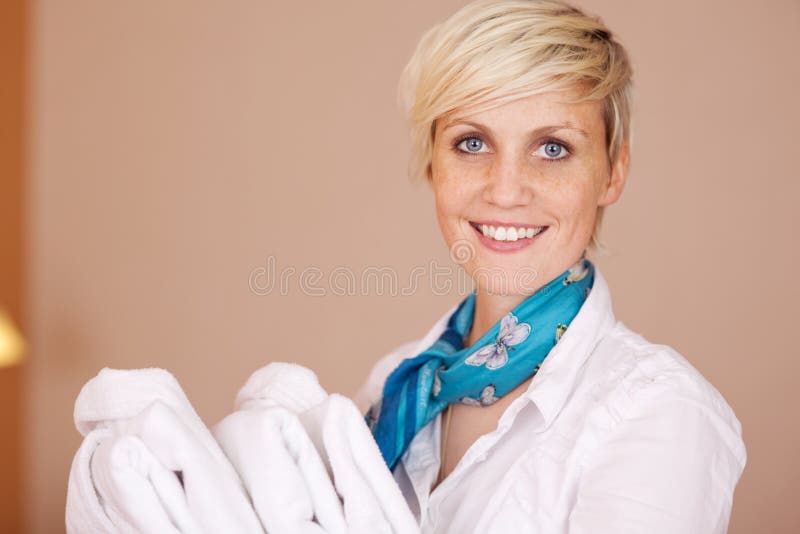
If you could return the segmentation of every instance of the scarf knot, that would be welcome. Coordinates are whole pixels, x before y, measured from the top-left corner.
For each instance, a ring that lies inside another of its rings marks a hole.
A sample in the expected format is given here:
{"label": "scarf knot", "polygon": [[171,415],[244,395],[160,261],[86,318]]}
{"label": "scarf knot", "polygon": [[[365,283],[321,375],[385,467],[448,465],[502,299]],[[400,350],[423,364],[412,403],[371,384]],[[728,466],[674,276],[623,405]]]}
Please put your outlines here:
{"label": "scarf knot", "polygon": [[486,407],[494,403],[538,371],[543,361],[565,332],[588,296],[594,281],[594,265],[583,255],[575,264],[520,303],[471,346],[465,347],[464,341],[473,324],[476,295],[474,291],[461,302],[449,319],[443,332],[430,347],[417,356],[403,360],[385,381],[382,398],[367,412],[366,419],[389,468],[393,469],[415,435],[452,402]]}

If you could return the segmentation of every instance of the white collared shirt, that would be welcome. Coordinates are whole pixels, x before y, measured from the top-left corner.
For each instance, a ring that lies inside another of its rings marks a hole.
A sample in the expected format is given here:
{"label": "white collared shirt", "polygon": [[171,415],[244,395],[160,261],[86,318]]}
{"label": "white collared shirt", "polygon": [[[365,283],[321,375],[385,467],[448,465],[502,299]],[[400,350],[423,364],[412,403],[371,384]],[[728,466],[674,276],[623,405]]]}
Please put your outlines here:
{"label": "white collared shirt", "polygon": [[[545,359],[526,392],[512,402],[499,419],[497,429],[476,439],[449,476],[430,492],[439,470],[441,414],[418,432],[393,472],[424,533],[524,533],[617,534],[723,534],[727,530],[734,490],[746,463],[746,450],[741,435],[741,424],[721,394],[681,355],[669,346],[651,343],[615,319],[607,283],[596,266],[593,288],[569,327]],[[403,360],[426,350],[441,334],[456,305],[446,312],[422,340],[404,344],[377,362],[355,399],[364,408],[379,398],[387,375]]]}

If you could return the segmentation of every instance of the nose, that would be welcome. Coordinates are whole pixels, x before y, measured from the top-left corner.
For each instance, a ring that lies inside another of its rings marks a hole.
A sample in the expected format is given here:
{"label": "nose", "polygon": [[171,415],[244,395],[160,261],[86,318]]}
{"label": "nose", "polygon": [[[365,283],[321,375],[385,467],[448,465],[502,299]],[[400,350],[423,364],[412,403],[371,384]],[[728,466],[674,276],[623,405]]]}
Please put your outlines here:
{"label": "nose", "polygon": [[525,162],[518,158],[511,156],[504,156],[498,155],[487,170],[486,183],[483,194],[485,201],[498,207],[506,209],[528,204],[532,198],[531,182]]}

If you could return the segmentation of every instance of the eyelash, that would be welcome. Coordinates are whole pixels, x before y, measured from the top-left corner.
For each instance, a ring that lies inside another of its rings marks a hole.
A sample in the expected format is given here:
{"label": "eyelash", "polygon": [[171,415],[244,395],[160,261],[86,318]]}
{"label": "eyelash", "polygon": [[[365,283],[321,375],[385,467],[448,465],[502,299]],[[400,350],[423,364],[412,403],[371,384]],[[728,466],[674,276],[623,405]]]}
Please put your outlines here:
{"label": "eyelash", "polygon": [[[539,145],[539,147],[549,144],[556,144],[562,146],[566,151],[568,155],[558,158],[542,158],[548,163],[562,162],[570,157],[572,150],[571,146],[564,142],[553,138],[545,138]],[[472,157],[480,155],[480,153],[473,153],[459,149],[458,146],[464,141],[468,139],[475,138],[481,140],[484,144],[486,141],[479,135],[472,133],[459,137],[454,143],[452,148],[457,153]]]}

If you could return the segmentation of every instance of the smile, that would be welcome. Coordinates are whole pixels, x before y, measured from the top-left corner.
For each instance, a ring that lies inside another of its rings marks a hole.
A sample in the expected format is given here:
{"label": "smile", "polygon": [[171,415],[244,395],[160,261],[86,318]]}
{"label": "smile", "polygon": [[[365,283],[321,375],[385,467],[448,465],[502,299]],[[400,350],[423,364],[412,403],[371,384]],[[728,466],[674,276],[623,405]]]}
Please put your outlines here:
{"label": "smile", "polygon": [[473,222],[469,224],[485,237],[497,242],[512,242],[527,239],[531,239],[541,233],[549,227],[545,226],[524,226],[498,225]]}

